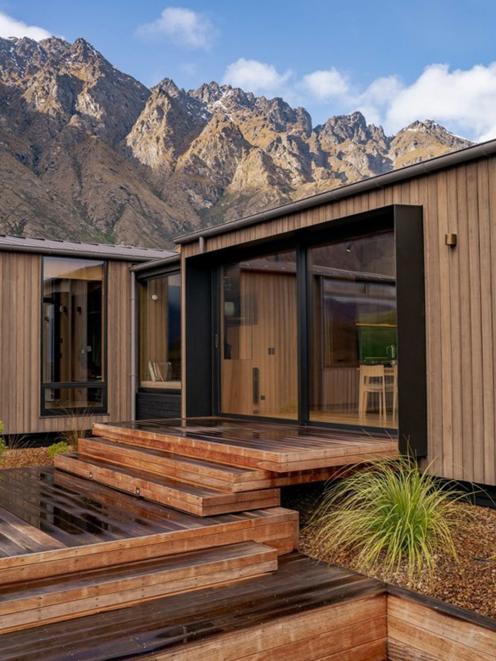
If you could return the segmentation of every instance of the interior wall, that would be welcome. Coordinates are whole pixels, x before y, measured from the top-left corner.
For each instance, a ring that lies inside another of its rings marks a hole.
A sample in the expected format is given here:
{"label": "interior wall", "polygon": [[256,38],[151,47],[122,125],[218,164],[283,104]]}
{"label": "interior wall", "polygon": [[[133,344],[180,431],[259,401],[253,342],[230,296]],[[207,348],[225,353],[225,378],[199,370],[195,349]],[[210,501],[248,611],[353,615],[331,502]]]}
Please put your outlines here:
{"label": "interior wall", "polygon": [[[278,416],[284,413],[287,418],[297,418],[297,354],[296,279],[295,274],[284,274],[241,270],[240,280],[241,316],[244,321],[237,330],[236,338],[239,345],[235,350],[236,358],[222,360],[222,393],[221,410],[225,413],[232,413],[248,415]],[[259,401],[253,402],[253,368],[259,369]],[[245,309],[247,305],[255,308],[250,312]]]}

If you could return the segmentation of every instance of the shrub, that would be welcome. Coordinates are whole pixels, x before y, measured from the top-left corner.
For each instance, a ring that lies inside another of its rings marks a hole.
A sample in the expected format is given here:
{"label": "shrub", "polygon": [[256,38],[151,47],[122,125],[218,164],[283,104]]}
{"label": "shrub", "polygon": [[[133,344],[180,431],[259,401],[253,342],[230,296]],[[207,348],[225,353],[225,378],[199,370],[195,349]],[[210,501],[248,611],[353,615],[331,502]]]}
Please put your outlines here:
{"label": "shrub", "polygon": [[309,524],[315,529],[315,542],[327,552],[348,551],[354,552],[358,567],[364,570],[373,570],[381,567],[387,575],[405,566],[410,579],[425,569],[433,569],[435,558],[440,549],[456,560],[456,553],[452,533],[457,511],[454,503],[462,497],[461,493],[451,488],[442,488],[436,478],[421,470],[412,458],[377,461],[330,486]]}
{"label": "shrub", "polygon": [[52,460],[56,456],[60,454],[64,454],[70,451],[72,449],[67,442],[63,441],[58,441],[60,442],[54,443],[49,446],[47,450],[48,455]]}

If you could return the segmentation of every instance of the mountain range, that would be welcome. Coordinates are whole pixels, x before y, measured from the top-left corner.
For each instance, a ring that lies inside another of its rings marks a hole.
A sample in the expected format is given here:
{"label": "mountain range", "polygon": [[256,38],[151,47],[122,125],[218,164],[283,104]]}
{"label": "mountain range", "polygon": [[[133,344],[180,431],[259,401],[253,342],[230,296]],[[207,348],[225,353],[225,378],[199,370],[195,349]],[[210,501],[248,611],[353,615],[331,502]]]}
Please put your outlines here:
{"label": "mountain range", "polygon": [[171,247],[174,236],[209,225],[223,222],[471,145],[431,120],[417,121],[389,137],[380,126],[368,124],[360,112],[332,117],[315,127],[305,108],[293,108],[281,98],[270,99],[214,82],[186,92],[168,78],[150,89],[115,68],[84,38],[71,43],[56,37],[37,42],[27,38],[0,39],[0,232],[13,235],[99,242],[128,243],[151,247]]}

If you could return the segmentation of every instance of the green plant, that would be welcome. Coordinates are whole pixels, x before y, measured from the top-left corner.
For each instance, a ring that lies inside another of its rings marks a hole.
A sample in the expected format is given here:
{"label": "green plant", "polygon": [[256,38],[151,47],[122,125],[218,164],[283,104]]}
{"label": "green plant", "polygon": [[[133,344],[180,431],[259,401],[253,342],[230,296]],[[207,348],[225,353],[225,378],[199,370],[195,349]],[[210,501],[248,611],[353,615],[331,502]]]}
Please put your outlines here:
{"label": "green plant", "polygon": [[58,442],[54,443],[48,447],[47,451],[48,455],[53,460],[57,455],[61,454],[65,454],[71,450],[70,446],[67,442],[63,441]]}
{"label": "green plant", "polygon": [[456,502],[464,495],[452,488],[443,488],[435,477],[420,469],[413,459],[406,457],[399,459],[377,461],[331,485],[309,524],[315,532],[315,543],[328,552],[345,551],[354,552],[358,567],[365,570],[374,570],[380,567],[388,574],[404,567],[411,578],[425,569],[433,569],[436,554],[441,550],[456,560],[456,551],[452,535],[457,511]]}

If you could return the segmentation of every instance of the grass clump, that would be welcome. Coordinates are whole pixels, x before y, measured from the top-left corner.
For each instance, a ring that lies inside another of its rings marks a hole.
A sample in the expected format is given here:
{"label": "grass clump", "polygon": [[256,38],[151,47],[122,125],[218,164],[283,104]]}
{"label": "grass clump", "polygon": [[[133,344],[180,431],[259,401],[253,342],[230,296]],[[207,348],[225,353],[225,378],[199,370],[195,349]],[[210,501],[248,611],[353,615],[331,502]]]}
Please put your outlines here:
{"label": "grass clump", "polygon": [[425,471],[421,471],[414,459],[406,457],[398,459],[377,461],[331,485],[310,521],[316,544],[326,552],[333,553],[338,551],[353,552],[358,567],[365,571],[381,570],[388,575],[405,568],[410,579],[434,567],[436,556],[440,550],[456,560],[456,551],[452,534],[457,516],[456,501],[462,497],[461,492],[441,487],[439,481]]}
{"label": "grass clump", "polygon": [[47,448],[47,453],[50,459],[54,459],[58,455],[67,453],[71,450],[71,446],[67,442],[63,441],[58,442],[54,443]]}

